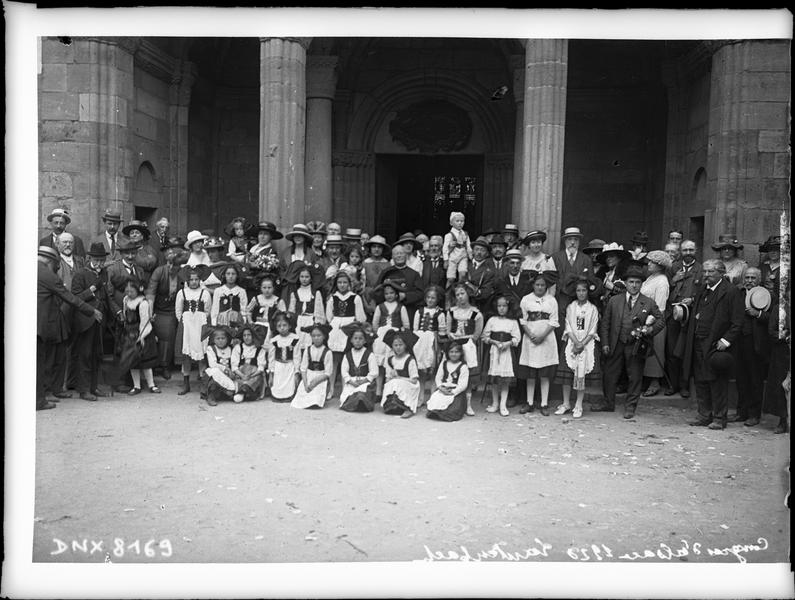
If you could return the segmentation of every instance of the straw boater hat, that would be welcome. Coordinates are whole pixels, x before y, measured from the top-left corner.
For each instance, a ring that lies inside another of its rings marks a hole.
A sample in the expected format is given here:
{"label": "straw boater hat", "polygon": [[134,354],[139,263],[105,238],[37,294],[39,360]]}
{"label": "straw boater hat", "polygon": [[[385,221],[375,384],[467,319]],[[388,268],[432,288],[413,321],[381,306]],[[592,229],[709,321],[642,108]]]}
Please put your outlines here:
{"label": "straw boater hat", "polygon": [[598,253],[603,251],[603,247],[606,245],[606,241],[596,238],[589,241],[586,247],[582,249],[582,252],[588,255],[598,254]]}
{"label": "straw boater hat", "polygon": [[504,225],[502,232],[504,234],[510,233],[515,234],[518,238],[519,236],[519,229],[517,225],[515,224],[510,223]]}
{"label": "straw boater hat", "polygon": [[86,252],[87,256],[100,257],[108,257],[109,253],[101,242],[93,242],[90,246],[89,250]]}
{"label": "straw boater hat", "polygon": [[541,239],[542,243],[546,241],[547,235],[544,231],[538,230],[532,230],[525,235],[521,240],[521,244],[528,245],[531,240],[536,239]]}
{"label": "straw boater hat", "polygon": [[261,230],[270,233],[272,240],[278,240],[284,237],[282,233],[278,231],[274,223],[265,221],[261,221],[253,228],[258,234]]}
{"label": "straw boater hat", "polygon": [[646,254],[645,258],[647,262],[656,264],[666,270],[670,268],[673,262],[671,258],[666,251],[659,250],[653,250]]}
{"label": "straw boater hat", "polygon": [[648,234],[644,231],[636,231],[631,240],[630,240],[632,244],[643,245],[648,244],[649,240]]}
{"label": "straw boater hat", "polygon": [[759,250],[761,252],[769,252],[775,249],[780,249],[781,245],[781,236],[779,235],[769,236],[766,242],[760,245]]}
{"label": "straw boater hat", "polygon": [[614,242],[612,243],[603,245],[602,251],[597,254],[596,259],[600,264],[606,264],[606,258],[610,255],[614,255],[618,256],[619,260],[623,260],[631,258],[632,254],[628,251],[624,250],[623,246]]}
{"label": "straw boater hat", "polygon": [[345,241],[343,239],[341,235],[335,234],[329,234],[326,239],[326,246],[338,245],[340,246],[345,245]]}
{"label": "straw boater hat", "polygon": [[51,212],[47,217],[47,221],[52,223],[52,219],[56,217],[63,217],[66,221],[67,224],[71,223],[71,218],[68,211],[62,208],[54,208]]}
{"label": "straw boater hat", "polygon": [[757,286],[747,291],[745,297],[745,304],[746,308],[753,308],[760,311],[765,311],[770,308],[772,301],[771,294],[767,288],[761,286]]}
{"label": "straw boater hat", "polygon": [[39,246],[38,251],[38,255],[58,262],[60,261],[60,255],[57,250],[48,246]]}
{"label": "straw boater hat", "polygon": [[317,234],[321,235],[325,237],[327,235],[326,224],[321,221],[311,221],[306,224],[309,233],[313,235]]}
{"label": "straw boater hat", "polygon": [[683,324],[688,322],[690,313],[689,306],[685,304],[681,303],[674,303],[672,306],[672,316],[675,321],[679,321]]}
{"label": "straw boater hat", "polygon": [[578,237],[582,239],[583,235],[578,227],[567,227],[562,234],[561,239],[564,239],[570,237]]}
{"label": "straw boater hat", "polygon": [[196,242],[202,242],[210,237],[203,234],[197,230],[193,230],[188,233],[187,239],[184,244],[184,249],[190,250],[192,245]]}
{"label": "straw boater hat", "polygon": [[422,244],[416,240],[414,234],[407,232],[400,236],[392,245],[393,249],[396,246],[405,244],[406,243],[412,243],[414,247],[414,250],[418,250],[422,248]]}
{"label": "straw boater hat", "polygon": [[483,236],[479,236],[479,237],[470,243],[472,247],[478,246],[482,246],[490,252],[491,248],[489,241]]}
{"label": "straw boater hat", "polygon": [[102,217],[103,222],[104,221],[120,223],[122,220],[121,213],[116,210],[106,209]]}
{"label": "straw boater hat", "polygon": [[122,235],[128,236],[132,230],[137,230],[141,232],[145,241],[151,238],[151,233],[148,228],[148,223],[138,220],[131,220],[122,230]]}
{"label": "straw boater hat", "polygon": [[310,232],[307,226],[301,223],[293,224],[292,230],[283,236],[289,241],[292,241],[296,236],[301,237],[309,244],[311,244],[313,240],[312,234]]}
{"label": "straw boater hat", "polygon": [[363,244],[363,246],[368,247],[372,245],[378,245],[382,246],[385,250],[389,250],[389,246],[384,238],[380,235],[373,235],[368,241]]}
{"label": "straw boater hat", "polygon": [[523,261],[524,257],[522,253],[519,249],[513,248],[507,251],[504,258],[507,260],[513,259],[517,259]]}
{"label": "straw boater hat", "polygon": [[344,235],[342,236],[344,240],[351,241],[360,241],[362,232],[361,228],[346,228]]}
{"label": "straw boater hat", "polygon": [[713,250],[718,251],[724,248],[730,247],[736,250],[743,249],[743,244],[739,243],[735,235],[731,234],[721,234],[717,243],[711,245]]}

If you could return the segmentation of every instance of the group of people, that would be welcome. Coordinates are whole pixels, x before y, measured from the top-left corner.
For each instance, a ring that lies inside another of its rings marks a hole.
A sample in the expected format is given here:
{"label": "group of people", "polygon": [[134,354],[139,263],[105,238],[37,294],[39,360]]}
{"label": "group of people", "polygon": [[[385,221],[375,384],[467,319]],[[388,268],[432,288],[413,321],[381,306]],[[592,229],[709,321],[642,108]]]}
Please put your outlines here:
{"label": "group of people", "polygon": [[[132,220],[123,227],[120,213],[108,209],[103,216],[104,230],[85,250],[81,240],[65,230],[71,221],[68,211],[56,208],[48,217],[53,232],[39,242],[37,409],[51,408],[72,389],[89,402],[108,393],[98,387],[101,357],[114,354],[116,373],[110,384],[118,393],[160,393],[154,377],[169,379],[175,363],[182,369],[181,395],[191,393],[192,366],[198,365],[198,391],[210,406],[222,400],[241,401],[269,398],[301,408],[321,408],[335,396],[345,411],[372,411],[378,402],[387,413],[411,418],[424,406],[428,417],[451,421],[473,414],[473,393],[491,388],[490,412],[507,416],[512,408],[550,415],[550,384],[561,384],[561,401],[553,413],[581,418],[587,389],[597,389],[591,411],[614,411],[617,393],[627,392],[623,417],[633,418],[641,396],[688,394],[693,377],[699,414],[693,424],[722,430],[730,420],[757,426],[763,410],[780,417],[776,432],[787,432],[789,313],[781,336],[778,325],[780,236],[771,236],[759,249],[767,259],[758,267],[749,266],[737,256],[743,245],[727,234],[711,247],[718,255],[699,264],[696,245],[673,230],[663,250],[648,250],[648,235],[637,231],[629,247],[595,238],[583,246],[583,233],[575,226],[562,232],[563,249],[545,253],[546,232],[535,230],[522,235],[513,223],[470,238],[463,213],[450,213],[450,230],[443,236],[406,233],[390,244],[381,236],[318,221],[295,225],[284,234],[271,222],[233,218],[220,237],[213,231],[191,230],[186,237],[172,236],[164,218],[152,233],[145,222]],[[738,392],[737,414],[728,417],[728,380],[736,377]]]}

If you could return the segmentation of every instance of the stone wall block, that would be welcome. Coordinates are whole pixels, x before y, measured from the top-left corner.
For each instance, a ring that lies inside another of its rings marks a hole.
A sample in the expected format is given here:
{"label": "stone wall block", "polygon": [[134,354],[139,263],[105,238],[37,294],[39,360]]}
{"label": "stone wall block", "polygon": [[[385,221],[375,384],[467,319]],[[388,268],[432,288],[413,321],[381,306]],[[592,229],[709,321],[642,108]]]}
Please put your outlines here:
{"label": "stone wall block", "polygon": [[751,50],[747,64],[747,68],[752,71],[763,72],[788,72],[791,68],[790,45],[790,40],[780,40],[773,42],[759,42],[755,43]]}
{"label": "stone wall block", "polygon": [[135,109],[155,118],[166,120],[168,117],[168,103],[162,99],[150,93],[143,90],[136,90],[135,99]]}
{"label": "stone wall block", "polygon": [[72,179],[69,173],[61,172],[48,172],[44,171],[39,173],[39,193],[50,197],[61,198],[70,198],[73,194]]}
{"label": "stone wall block", "polygon": [[788,133],[784,130],[760,130],[758,133],[758,146],[757,148],[759,152],[782,152],[787,150],[790,146]]}
{"label": "stone wall block", "polygon": [[769,130],[781,129],[788,122],[789,112],[787,103],[783,102],[755,102],[750,104],[743,104],[740,122],[740,127],[744,129]]}
{"label": "stone wall block", "polygon": [[46,37],[42,39],[42,64],[63,64],[75,62],[75,55],[76,45],[74,39],[71,45],[65,45],[55,37]]}
{"label": "stone wall block", "polygon": [[74,94],[63,92],[44,92],[40,94],[39,117],[42,120],[76,120],[79,114],[78,107],[78,97]]}
{"label": "stone wall block", "polygon": [[135,134],[150,140],[157,140],[157,120],[143,113],[136,111],[133,118],[132,128]]}
{"label": "stone wall block", "polygon": [[63,92],[67,91],[66,75],[67,69],[67,65],[63,64],[42,64],[42,72],[39,78],[39,90],[43,92]]}
{"label": "stone wall block", "polygon": [[764,102],[781,101],[785,102],[790,99],[791,85],[789,74],[785,72],[779,73],[766,73],[748,73],[743,82],[740,92],[740,98],[744,101],[757,101]]}
{"label": "stone wall block", "polygon": [[787,153],[775,153],[774,163],[772,176],[776,178],[784,178],[789,179],[791,174],[791,154]]}

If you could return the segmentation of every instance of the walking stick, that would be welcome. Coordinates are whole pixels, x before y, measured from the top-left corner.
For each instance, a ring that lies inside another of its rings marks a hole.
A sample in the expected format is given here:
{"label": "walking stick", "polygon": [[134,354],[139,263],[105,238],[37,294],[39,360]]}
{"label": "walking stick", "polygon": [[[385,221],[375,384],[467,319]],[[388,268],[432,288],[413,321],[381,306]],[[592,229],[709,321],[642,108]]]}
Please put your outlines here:
{"label": "walking stick", "polygon": [[652,354],[663,372],[663,376],[667,385],[669,389],[673,389],[671,382],[667,374],[663,363],[657,354],[653,344],[653,339],[651,345]]}

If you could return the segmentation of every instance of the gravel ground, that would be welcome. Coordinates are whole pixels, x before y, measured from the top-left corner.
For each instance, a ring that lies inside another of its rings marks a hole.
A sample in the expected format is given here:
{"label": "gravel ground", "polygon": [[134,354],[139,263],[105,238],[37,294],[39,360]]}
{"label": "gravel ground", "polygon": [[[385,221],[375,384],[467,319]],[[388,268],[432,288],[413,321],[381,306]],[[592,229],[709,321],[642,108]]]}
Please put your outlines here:
{"label": "gravel ground", "polygon": [[784,498],[789,486],[789,435],[773,435],[774,419],[765,417],[759,427],[747,428],[738,423],[720,432],[686,425],[694,415],[693,401],[674,397],[642,398],[636,418],[625,422],[619,405],[617,413],[588,413],[579,419],[532,414],[501,417],[475,402],[476,415],[455,423],[439,423],[419,415],[406,420],[380,413],[350,414],[340,411],[336,400],[320,411],[298,410],[268,401],[208,407],[195,393],[177,397],[177,377],[162,385],[162,395],[117,396],[90,403],[75,398],[61,401],[55,410],[37,412],[36,487],[33,562],[215,562],[219,563],[448,560],[473,559],[584,562],[788,562],[789,517]]}

